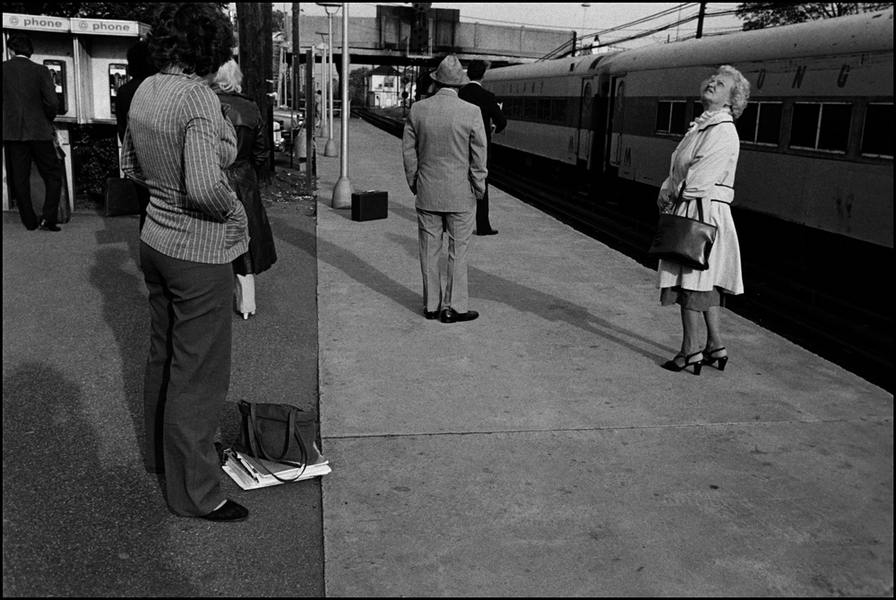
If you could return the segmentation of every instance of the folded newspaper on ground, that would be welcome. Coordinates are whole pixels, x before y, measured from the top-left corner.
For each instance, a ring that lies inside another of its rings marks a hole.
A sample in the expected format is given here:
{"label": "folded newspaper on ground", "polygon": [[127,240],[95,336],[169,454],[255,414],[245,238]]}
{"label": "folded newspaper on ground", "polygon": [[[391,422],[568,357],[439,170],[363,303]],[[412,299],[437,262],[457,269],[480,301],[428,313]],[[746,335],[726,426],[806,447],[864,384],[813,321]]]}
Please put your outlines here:
{"label": "folded newspaper on ground", "polygon": [[308,465],[303,472],[301,464],[275,462],[252,457],[229,448],[224,450],[225,461],[222,468],[242,489],[247,490],[277,485],[291,482],[289,481],[280,481],[267,471],[274,473],[282,479],[292,479],[302,472],[301,476],[294,481],[301,481],[330,473],[331,469],[326,460],[315,464]]}

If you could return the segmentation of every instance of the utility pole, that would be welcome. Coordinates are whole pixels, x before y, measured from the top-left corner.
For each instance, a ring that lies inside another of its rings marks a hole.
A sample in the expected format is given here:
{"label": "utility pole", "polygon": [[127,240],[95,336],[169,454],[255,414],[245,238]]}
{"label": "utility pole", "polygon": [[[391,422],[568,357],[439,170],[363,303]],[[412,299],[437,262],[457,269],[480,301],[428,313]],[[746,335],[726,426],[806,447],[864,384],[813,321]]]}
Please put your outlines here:
{"label": "utility pole", "polygon": [[696,39],[701,38],[703,33],[703,27],[706,10],[706,2],[700,2],[699,4],[698,25],[697,23]]}
{"label": "utility pole", "polygon": [[[293,102],[292,104],[293,110],[298,111],[301,105],[299,101],[299,97],[301,85],[300,76],[300,36],[299,31],[300,7],[300,3],[294,2],[292,5],[292,25],[293,32],[292,39],[292,77],[293,87],[292,94]],[[294,147],[297,140],[293,140]]]}
{"label": "utility pole", "polygon": [[272,101],[269,88],[273,81],[273,72],[272,7],[271,3],[236,3],[239,28],[239,57],[240,67],[243,74],[243,93],[253,99],[257,104],[263,120],[266,124],[268,143],[270,151],[269,169],[262,174],[263,181],[268,182],[270,173],[274,171],[275,154],[273,146],[273,120]]}

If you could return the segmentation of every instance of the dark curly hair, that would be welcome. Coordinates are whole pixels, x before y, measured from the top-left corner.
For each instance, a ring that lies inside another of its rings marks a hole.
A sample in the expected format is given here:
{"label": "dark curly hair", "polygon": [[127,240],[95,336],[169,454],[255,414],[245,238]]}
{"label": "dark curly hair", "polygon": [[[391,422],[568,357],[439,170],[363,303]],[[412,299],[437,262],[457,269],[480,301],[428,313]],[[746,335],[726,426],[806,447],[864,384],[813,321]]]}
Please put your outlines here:
{"label": "dark curly hair", "polygon": [[29,57],[31,57],[34,51],[33,48],[33,43],[30,37],[24,34],[13,34],[9,39],[7,44],[8,48],[16,54],[23,55]]}
{"label": "dark curly hair", "polygon": [[145,79],[157,73],[159,69],[151,62],[148,43],[144,40],[139,40],[128,49],[127,54],[128,68],[127,66],[128,73],[131,77],[139,79]]}
{"label": "dark curly hair", "polygon": [[185,72],[203,76],[217,71],[220,66],[232,58],[232,49],[234,41],[231,23],[223,13],[212,4],[206,3],[173,3],[163,5],[156,13],[153,26],[147,37],[152,60],[160,69],[172,65],[182,66]]}
{"label": "dark curly hair", "polygon": [[490,66],[490,62],[485,60],[475,59],[470,62],[467,69],[467,75],[470,80],[475,81],[480,81]]}

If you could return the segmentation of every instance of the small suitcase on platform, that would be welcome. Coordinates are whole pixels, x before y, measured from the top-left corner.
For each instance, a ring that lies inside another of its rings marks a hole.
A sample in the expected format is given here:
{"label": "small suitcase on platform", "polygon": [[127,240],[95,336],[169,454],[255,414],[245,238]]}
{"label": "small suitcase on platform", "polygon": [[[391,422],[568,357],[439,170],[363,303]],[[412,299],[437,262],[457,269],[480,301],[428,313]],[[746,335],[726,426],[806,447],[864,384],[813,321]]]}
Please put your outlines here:
{"label": "small suitcase on platform", "polygon": [[106,182],[105,205],[104,216],[109,217],[117,216],[140,215],[140,208],[135,185],[130,179],[124,178],[108,178]]}
{"label": "small suitcase on platform", "polygon": [[352,194],[351,211],[351,219],[354,221],[364,221],[387,218],[388,214],[388,192],[384,191],[379,191],[372,190]]}

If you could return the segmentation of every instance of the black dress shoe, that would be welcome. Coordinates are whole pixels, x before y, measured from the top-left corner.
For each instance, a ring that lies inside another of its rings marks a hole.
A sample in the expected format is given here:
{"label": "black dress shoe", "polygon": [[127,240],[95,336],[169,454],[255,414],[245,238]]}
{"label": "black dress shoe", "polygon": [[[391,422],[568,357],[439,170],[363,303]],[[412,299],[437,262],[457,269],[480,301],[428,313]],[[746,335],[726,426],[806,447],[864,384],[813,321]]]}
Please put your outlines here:
{"label": "black dress shoe", "polygon": [[228,499],[221,507],[201,518],[212,521],[221,522],[236,522],[246,520],[249,514],[249,510],[237,503]]}
{"label": "black dress shoe", "polygon": [[481,232],[477,231],[476,235],[481,236],[494,235],[498,234],[498,230],[493,229]]}
{"label": "black dress shoe", "polygon": [[51,223],[43,219],[40,221],[39,228],[47,231],[58,232],[62,230],[55,223]]}
{"label": "black dress shoe", "polygon": [[431,320],[437,319],[439,316],[439,312],[438,310],[434,311],[426,311],[424,308],[424,315],[426,319]]}
{"label": "black dress shoe", "polygon": [[450,323],[471,321],[479,317],[479,313],[475,311],[468,311],[464,313],[459,313],[450,308],[442,310],[440,317],[440,322],[445,323]]}

